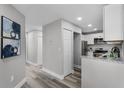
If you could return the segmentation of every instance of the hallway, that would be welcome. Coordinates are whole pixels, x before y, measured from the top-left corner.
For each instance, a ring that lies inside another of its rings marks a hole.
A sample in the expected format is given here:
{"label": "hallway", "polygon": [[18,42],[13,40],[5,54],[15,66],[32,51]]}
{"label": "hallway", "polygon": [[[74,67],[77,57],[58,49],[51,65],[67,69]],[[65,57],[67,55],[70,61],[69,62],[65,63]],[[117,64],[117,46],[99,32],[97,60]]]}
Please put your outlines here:
{"label": "hallway", "polygon": [[39,66],[33,66],[29,64],[26,64],[26,72],[27,82],[21,87],[24,88],[80,88],[81,86],[81,75],[79,70],[75,70],[74,74],[68,75],[67,78],[66,76],[64,80],[59,80],[42,71],[41,68],[43,67]]}

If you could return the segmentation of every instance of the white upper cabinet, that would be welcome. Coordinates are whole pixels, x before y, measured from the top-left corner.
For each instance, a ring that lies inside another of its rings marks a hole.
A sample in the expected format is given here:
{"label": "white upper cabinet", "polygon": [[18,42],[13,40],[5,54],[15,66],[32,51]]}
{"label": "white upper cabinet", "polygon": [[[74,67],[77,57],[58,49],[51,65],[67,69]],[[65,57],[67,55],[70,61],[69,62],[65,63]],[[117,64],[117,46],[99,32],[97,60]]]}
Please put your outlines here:
{"label": "white upper cabinet", "polygon": [[104,18],[103,19],[104,25],[103,29],[104,27],[104,40],[107,41],[120,41],[124,39],[123,33],[124,29],[124,6],[122,5],[116,4],[112,4],[114,5],[108,5],[104,7]]}

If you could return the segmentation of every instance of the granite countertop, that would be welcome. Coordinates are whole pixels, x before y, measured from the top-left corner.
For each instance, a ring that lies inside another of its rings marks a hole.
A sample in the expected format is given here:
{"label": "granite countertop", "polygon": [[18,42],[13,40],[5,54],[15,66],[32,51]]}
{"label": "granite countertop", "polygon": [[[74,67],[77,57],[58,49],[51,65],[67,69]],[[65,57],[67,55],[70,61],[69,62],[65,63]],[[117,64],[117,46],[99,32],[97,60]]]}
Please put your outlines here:
{"label": "granite countertop", "polygon": [[82,58],[87,59],[95,60],[96,61],[100,61],[112,63],[124,64],[124,60],[121,59],[121,58],[114,60],[115,59],[105,58],[100,58],[87,56],[82,56]]}

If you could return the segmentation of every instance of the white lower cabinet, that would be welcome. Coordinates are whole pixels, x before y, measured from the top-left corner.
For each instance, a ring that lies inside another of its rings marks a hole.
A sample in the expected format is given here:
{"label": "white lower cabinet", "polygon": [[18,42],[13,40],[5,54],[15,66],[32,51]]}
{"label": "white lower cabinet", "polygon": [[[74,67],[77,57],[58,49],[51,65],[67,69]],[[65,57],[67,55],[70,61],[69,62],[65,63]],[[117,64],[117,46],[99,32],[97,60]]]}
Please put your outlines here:
{"label": "white lower cabinet", "polygon": [[113,63],[113,61],[109,60],[105,60],[107,61],[99,59],[85,58],[83,56],[82,61],[82,87],[87,88],[124,88],[124,64],[120,63]]}

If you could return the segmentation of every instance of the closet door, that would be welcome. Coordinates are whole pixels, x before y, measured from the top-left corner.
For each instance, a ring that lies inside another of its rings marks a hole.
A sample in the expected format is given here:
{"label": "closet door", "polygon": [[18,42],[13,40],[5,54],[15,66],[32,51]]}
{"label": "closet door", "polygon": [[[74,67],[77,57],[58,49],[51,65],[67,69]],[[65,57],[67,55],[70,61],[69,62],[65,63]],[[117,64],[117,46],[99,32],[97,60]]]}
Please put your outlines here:
{"label": "closet door", "polygon": [[38,46],[37,53],[38,53],[37,57],[39,57],[37,59],[38,63],[36,64],[41,65],[42,65],[42,57],[43,59],[42,55],[43,57],[42,52],[42,36],[38,36]]}
{"label": "closet door", "polygon": [[73,36],[72,32],[73,31],[71,31],[64,29],[63,30],[64,36],[63,34],[64,38],[64,76],[65,76],[71,73],[72,71],[73,65],[73,61],[72,58],[73,60],[72,56],[73,54],[72,47],[72,34]]}

